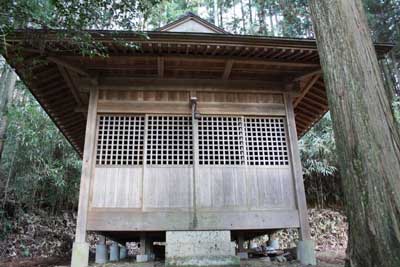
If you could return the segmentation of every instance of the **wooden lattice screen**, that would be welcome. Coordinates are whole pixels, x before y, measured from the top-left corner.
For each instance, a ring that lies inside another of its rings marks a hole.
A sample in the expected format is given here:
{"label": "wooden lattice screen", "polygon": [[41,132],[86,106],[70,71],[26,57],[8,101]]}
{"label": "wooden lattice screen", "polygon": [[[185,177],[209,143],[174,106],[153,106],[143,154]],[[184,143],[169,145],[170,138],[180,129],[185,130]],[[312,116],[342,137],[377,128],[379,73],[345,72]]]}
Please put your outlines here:
{"label": "wooden lattice screen", "polygon": [[159,116],[148,116],[147,141],[147,164],[152,165],[189,165],[193,163],[192,142],[192,122],[190,116],[167,116],[161,115]]}
{"label": "wooden lattice screen", "polygon": [[[146,116],[116,115],[101,115],[98,120],[97,165],[142,165],[144,154],[146,154],[146,165],[193,165],[193,132],[191,116],[150,115]],[[201,116],[198,121],[199,159],[199,165],[245,165],[278,166],[289,165],[287,139],[285,125],[285,119],[281,117],[254,117],[232,116]],[[146,153],[144,153],[144,145],[146,138]]]}
{"label": "wooden lattice screen", "polygon": [[98,127],[97,148],[96,163],[99,165],[141,165],[143,162],[144,127],[144,116],[116,115],[101,115],[98,119]]}
{"label": "wooden lattice screen", "polygon": [[199,120],[199,165],[244,165],[243,130],[243,125],[241,117],[202,116]]}
{"label": "wooden lattice screen", "polygon": [[245,117],[244,120],[245,137],[246,143],[245,145],[246,149],[246,161],[248,165],[269,165],[273,166],[280,165],[289,165],[285,126],[285,122],[283,118],[250,117]]}

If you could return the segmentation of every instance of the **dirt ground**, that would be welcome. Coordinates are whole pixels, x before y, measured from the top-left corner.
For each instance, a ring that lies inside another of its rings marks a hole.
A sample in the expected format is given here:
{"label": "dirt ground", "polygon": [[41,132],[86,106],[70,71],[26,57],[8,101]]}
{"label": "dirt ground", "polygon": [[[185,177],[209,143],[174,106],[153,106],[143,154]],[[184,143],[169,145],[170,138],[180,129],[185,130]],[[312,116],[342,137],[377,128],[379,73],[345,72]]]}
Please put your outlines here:
{"label": "dirt ground", "polygon": [[[69,267],[69,258],[26,258],[28,259],[18,260],[0,261],[0,267]],[[317,252],[318,263],[317,267],[343,267],[344,265],[345,255],[344,251],[330,251],[326,252]],[[261,258],[245,260],[241,261],[241,267],[302,267],[302,265],[295,261],[283,263],[278,263],[274,261],[271,262]],[[135,263],[130,260],[122,262],[116,263],[109,263],[102,265],[91,264],[90,267],[162,267],[165,265],[161,262],[143,263]]]}

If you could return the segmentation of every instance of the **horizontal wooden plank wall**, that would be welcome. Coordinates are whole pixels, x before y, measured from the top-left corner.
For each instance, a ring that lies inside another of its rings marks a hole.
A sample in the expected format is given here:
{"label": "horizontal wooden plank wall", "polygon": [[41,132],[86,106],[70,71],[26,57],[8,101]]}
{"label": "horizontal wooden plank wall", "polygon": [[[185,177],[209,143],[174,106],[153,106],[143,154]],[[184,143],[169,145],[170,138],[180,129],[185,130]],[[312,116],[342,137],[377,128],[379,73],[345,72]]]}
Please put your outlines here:
{"label": "horizontal wooden plank wall", "polygon": [[150,231],[195,230],[236,230],[269,229],[292,228],[299,227],[299,219],[297,210],[275,210],[253,211],[242,212],[234,211],[219,211],[197,212],[197,224],[194,228],[192,224],[193,213],[189,212],[177,211],[173,212],[169,211],[151,212],[137,212],[127,209],[94,209],[89,213],[88,220],[88,230],[93,231]]}

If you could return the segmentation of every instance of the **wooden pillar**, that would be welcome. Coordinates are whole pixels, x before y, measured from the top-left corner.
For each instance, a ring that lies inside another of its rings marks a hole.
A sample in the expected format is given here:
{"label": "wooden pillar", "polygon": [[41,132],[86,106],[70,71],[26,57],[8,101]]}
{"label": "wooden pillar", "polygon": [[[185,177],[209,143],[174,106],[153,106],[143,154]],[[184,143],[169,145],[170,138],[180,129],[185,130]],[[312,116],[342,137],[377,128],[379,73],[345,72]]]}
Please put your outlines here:
{"label": "wooden pillar", "polygon": [[293,105],[293,97],[289,94],[284,94],[284,99],[286,110],[287,130],[289,143],[289,147],[291,162],[291,166],[294,180],[297,208],[299,212],[300,228],[300,240],[311,240],[309,221],[308,223],[308,213],[305,194],[302,168],[299,150],[298,145],[298,140],[296,128],[295,117]]}
{"label": "wooden pillar", "polygon": [[80,184],[80,188],[79,201],[77,222],[75,242],[86,242],[87,215],[88,209],[89,200],[90,182],[92,175],[94,166],[95,152],[95,147],[97,112],[98,92],[98,88],[91,88],[90,93],[88,111],[85,135],[85,140],[83,157],[82,166],[82,171]]}

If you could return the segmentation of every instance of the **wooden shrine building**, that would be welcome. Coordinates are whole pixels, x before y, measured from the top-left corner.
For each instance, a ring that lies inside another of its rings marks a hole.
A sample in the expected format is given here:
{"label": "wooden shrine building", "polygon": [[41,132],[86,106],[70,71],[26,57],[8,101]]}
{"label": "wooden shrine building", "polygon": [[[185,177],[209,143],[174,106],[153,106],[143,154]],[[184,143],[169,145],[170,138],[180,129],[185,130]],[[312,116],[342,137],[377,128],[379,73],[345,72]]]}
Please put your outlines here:
{"label": "wooden shrine building", "polygon": [[[237,241],[244,240],[282,228],[299,228],[302,241],[311,240],[307,216],[307,209],[297,140],[328,111],[328,103],[315,40],[233,35],[188,12],[188,15],[155,31],[147,32],[147,38],[135,32],[90,31],[93,37],[107,49],[108,57],[83,57],[75,45],[59,37],[56,32],[33,30],[31,34],[18,33],[8,39],[9,49],[7,58],[60,130],[83,158],[77,228],[73,254],[73,266],[86,266],[88,258],[86,236],[89,231],[97,232],[122,244],[128,241],[148,240],[169,242],[166,233],[177,231],[230,231],[230,238]],[[392,47],[385,45],[376,45],[378,56],[383,55]],[[32,40],[32,34],[45,41],[45,45],[37,45]]]}

